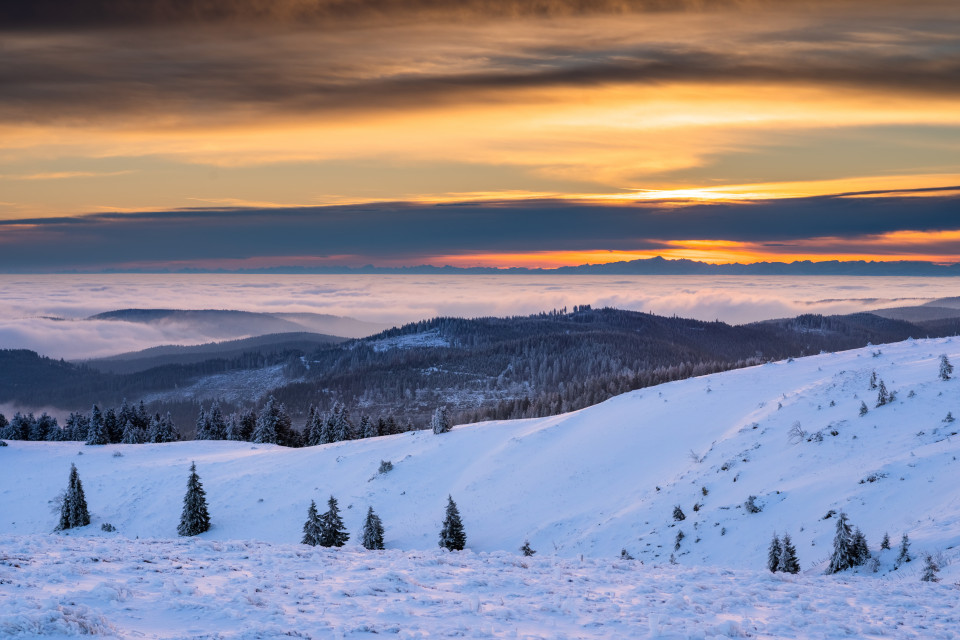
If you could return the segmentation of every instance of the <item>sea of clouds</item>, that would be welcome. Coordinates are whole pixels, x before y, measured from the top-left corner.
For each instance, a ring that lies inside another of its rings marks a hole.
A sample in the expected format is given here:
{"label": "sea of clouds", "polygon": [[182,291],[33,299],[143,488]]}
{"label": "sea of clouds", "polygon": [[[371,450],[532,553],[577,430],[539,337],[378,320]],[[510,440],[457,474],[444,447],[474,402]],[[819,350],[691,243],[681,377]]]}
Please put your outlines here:
{"label": "sea of clouds", "polygon": [[396,324],[438,316],[472,317],[522,315],[584,304],[604,306],[738,324],[805,313],[845,313],[894,306],[908,306],[957,293],[951,278],[818,277],[566,276],[247,275],[0,275],[0,348],[26,348],[54,358],[79,359],[110,355],[165,344],[198,344],[247,336],[181,323],[149,324],[87,319],[93,314],[127,308],[219,309],[267,312],[312,312]]}

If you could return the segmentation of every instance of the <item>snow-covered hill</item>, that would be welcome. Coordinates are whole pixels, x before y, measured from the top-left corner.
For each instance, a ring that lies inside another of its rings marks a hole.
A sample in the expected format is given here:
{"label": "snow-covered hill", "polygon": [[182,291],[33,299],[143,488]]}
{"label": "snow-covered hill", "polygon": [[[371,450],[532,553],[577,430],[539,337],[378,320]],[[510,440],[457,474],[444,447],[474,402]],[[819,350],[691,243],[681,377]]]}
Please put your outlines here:
{"label": "snow-covered hill", "polygon": [[[673,553],[677,563],[763,570],[768,542],[775,531],[792,535],[804,571],[819,572],[829,553],[836,520],[825,514],[845,510],[875,551],[887,531],[895,550],[882,554],[878,575],[916,580],[923,562],[915,561],[888,575],[900,536],[908,532],[915,557],[937,552],[949,563],[940,574],[949,583],[960,579],[960,435],[960,423],[943,422],[949,411],[960,417],[960,379],[939,380],[938,363],[941,352],[960,365],[960,339],[918,340],[782,362],[668,384],[622,395],[595,407],[551,418],[460,426],[444,436],[423,432],[301,449],[223,442],[91,447],[76,443],[11,442],[0,450],[0,536],[51,532],[57,521],[50,502],[66,486],[70,463],[77,464],[94,522],[74,535],[174,538],[190,463],[195,460],[209,499],[213,527],[204,539],[297,543],[311,498],[321,506],[331,494],[338,498],[354,542],[368,505],[384,519],[388,549],[434,550],[448,493],[459,505],[471,550],[515,551],[526,538],[541,556],[615,558],[624,549],[646,563],[666,563]],[[893,404],[876,408],[877,391],[868,388],[872,371],[897,395]],[[749,514],[743,503],[752,495],[763,511]],[[381,459],[393,462],[393,471],[378,474]],[[791,439],[790,432],[797,422],[807,437]],[[118,533],[100,533],[104,521],[117,526]],[[681,522],[672,516],[678,504],[686,516]],[[678,531],[685,533],[678,551],[674,551]],[[859,416],[862,400],[870,411]]]}

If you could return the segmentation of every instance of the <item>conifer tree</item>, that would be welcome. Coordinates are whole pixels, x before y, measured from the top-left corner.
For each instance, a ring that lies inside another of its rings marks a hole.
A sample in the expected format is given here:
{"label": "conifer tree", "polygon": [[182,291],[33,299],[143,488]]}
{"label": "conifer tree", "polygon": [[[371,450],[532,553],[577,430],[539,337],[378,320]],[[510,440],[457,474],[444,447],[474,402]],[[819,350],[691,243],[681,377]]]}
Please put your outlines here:
{"label": "conifer tree", "polygon": [[861,405],[859,410],[859,414],[861,417],[864,416],[868,413],[868,408],[866,404],[862,400]]}
{"label": "conifer tree", "polygon": [[685,515],[680,506],[681,505],[675,505],[673,512],[673,517],[675,521],[682,521],[685,519]]}
{"label": "conifer tree", "polygon": [[887,550],[891,549],[889,536],[887,532],[885,532],[880,546],[881,550]]}
{"label": "conifer tree", "polygon": [[210,518],[206,501],[205,493],[196,470],[196,464],[192,462],[180,522],[177,531],[180,536],[195,536],[210,529]]}
{"label": "conifer tree", "polygon": [[869,548],[865,536],[859,528],[856,528],[852,538],[852,549],[854,557],[854,565],[859,566],[864,564],[869,559],[870,555]]}
{"label": "conifer tree", "polygon": [[341,442],[353,439],[353,427],[349,417],[349,411],[343,403],[337,403],[339,406],[339,411],[335,408],[334,412],[333,435],[334,441]]}
{"label": "conifer tree", "polygon": [[453,501],[452,496],[448,496],[448,502],[439,538],[439,546],[452,551],[455,550],[459,551],[465,549],[466,539],[463,524],[456,503]]}
{"label": "conifer tree", "polygon": [[71,463],[68,485],[61,507],[60,519],[56,530],[62,530],[89,525],[90,517],[82,485],[75,465]]}
{"label": "conifer tree", "polygon": [[195,440],[206,440],[210,439],[209,432],[209,420],[202,404],[201,404],[199,413],[196,421],[195,434]]}
{"label": "conifer tree", "polygon": [[316,507],[315,501],[311,500],[306,521],[303,526],[303,531],[304,535],[300,543],[314,546],[321,544],[322,530],[321,520]]}
{"label": "conifer tree", "polygon": [[877,376],[876,371],[873,371],[871,375],[869,386],[870,387],[868,388],[872,390],[877,388]]}
{"label": "conifer tree", "polygon": [[953,367],[945,353],[940,356],[939,375],[940,379],[945,381],[950,379],[953,372]]}
{"label": "conifer tree", "polygon": [[337,502],[332,495],[328,501],[328,511],[321,516],[321,530],[320,545],[326,547],[342,547],[348,541],[349,537],[340,514]]}
{"label": "conifer tree", "polygon": [[214,401],[208,415],[208,434],[210,439],[215,440],[227,440],[227,435],[226,422],[224,418],[222,410],[218,402]]}
{"label": "conifer tree", "polygon": [[938,572],[940,568],[931,554],[927,554],[925,558],[925,565],[921,580],[927,582],[939,582]]}
{"label": "conifer tree", "polygon": [[529,541],[525,540],[523,545],[520,547],[520,551],[522,552],[525,557],[531,557],[537,553],[530,545]]}
{"label": "conifer tree", "polygon": [[881,379],[879,386],[877,401],[876,407],[880,407],[886,405],[888,401],[888,393],[884,382]]}
{"label": "conifer tree", "polygon": [[907,534],[905,533],[902,537],[898,556],[895,562],[895,566],[898,568],[903,563],[913,561],[909,551],[910,542]]}
{"label": "conifer tree", "polygon": [[440,434],[449,432],[451,428],[447,413],[447,407],[444,405],[440,405],[434,412],[431,422],[431,428],[435,434]]}
{"label": "conifer tree", "polygon": [[368,507],[368,511],[366,517],[363,527],[362,536],[362,546],[369,550],[384,550],[384,528],[381,519],[375,513],[371,507]]}
{"label": "conifer tree", "polygon": [[252,435],[252,442],[258,444],[276,444],[278,440],[278,422],[279,404],[271,394],[268,400],[257,419],[255,428]]}
{"label": "conifer tree", "polygon": [[140,444],[144,442],[145,436],[141,429],[137,428],[131,420],[127,420],[123,430],[121,442],[125,444]]}
{"label": "conifer tree", "polygon": [[774,533],[768,549],[767,569],[771,572],[776,572],[780,570],[780,561],[783,554],[783,546],[778,536]]}
{"label": "conifer tree", "polygon": [[855,559],[853,547],[853,538],[851,528],[847,520],[847,516],[844,512],[840,512],[837,519],[836,530],[831,558],[827,573],[832,574],[840,572],[852,567],[855,565]]}
{"label": "conifer tree", "polygon": [[86,442],[87,445],[105,445],[109,443],[109,439],[106,431],[102,412],[97,405],[93,405]]}
{"label": "conifer tree", "polygon": [[362,415],[359,430],[362,438],[369,438],[378,436],[376,425],[367,415]]}
{"label": "conifer tree", "polygon": [[335,403],[333,408],[329,414],[325,416],[321,424],[320,439],[319,444],[328,444],[336,441],[334,433],[334,430],[337,418],[336,417],[339,410],[339,403]]}
{"label": "conifer tree", "polygon": [[115,410],[111,408],[104,413],[104,430],[109,443],[119,443],[122,437],[122,429],[123,425],[119,423]]}
{"label": "conifer tree", "polygon": [[789,534],[785,534],[782,543],[782,551],[779,560],[779,571],[794,574],[800,573],[800,566],[796,553],[796,549],[792,543]]}
{"label": "conifer tree", "polygon": [[305,442],[305,446],[315,446],[322,444],[323,432],[323,426],[324,418],[319,410],[314,410],[310,416],[306,431]]}

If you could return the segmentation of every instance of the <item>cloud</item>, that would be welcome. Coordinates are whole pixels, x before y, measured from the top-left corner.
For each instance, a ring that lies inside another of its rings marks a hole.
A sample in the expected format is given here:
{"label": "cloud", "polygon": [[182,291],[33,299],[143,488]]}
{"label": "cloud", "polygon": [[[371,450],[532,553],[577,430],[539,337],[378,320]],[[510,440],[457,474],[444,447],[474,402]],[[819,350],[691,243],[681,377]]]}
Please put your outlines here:
{"label": "cloud", "polygon": [[[613,204],[548,200],[485,202],[438,205],[399,203],[284,209],[220,208],[95,214],[79,217],[39,218],[0,221],[3,232],[0,271],[15,271],[125,267],[169,263],[215,265],[220,260],[268,258],[274,264],[290,264],[284,258],[347,256],[349,264],[394,263],[420,264],[427,256],[572,251],[655,251],[689,241],[816,244],[818,238],[827,238],[836,253],[847,243],[867,252],[873,244],[885,254],[923,242],[925,235],[960,229],[956,214],[960,195],[916,197],[893,195],[872,197],[820,197],[665,206],[672,203]],[[929,239],[940,247],[956,247],[956,238],[950,234]],[[908,230],[912,234],[887,236]]]}
{"label": "cloud", "polygon": [[186,276],[72,275],[4,277],[5,304],[0,310],[0,348],[28,348],[54,358],[86,358],[136,350],[163,344],[196,344],[238,336],[186,324],[149,325],[117,321],[84,320],[94,313],[123,308],[237,309],[248,311],[325,313],[378,322],[401,323],[437,316],[508,316],[586,304],[736,323],[808,313],[846,313],[881,307],[920,303],[926,299],[956,294],[955,285],[947,278],[864,278],[852,283],[831,278],[735,278],[665,277],[465,276],[270,276],[192,275]]}

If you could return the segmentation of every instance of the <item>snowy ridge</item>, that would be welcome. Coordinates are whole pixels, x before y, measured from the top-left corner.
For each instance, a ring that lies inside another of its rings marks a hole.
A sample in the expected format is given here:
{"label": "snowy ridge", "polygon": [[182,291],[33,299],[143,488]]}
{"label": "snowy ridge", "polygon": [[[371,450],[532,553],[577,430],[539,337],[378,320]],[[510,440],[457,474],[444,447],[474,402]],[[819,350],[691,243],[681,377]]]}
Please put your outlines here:
{"label": "snowy ridge", "polygon": [[[831,548],[835,519],[823,519],[829,510],[845,510],[876,552],[885,531],[895,547],[902,533],[909,533],[915,557],[938,552],[949,562],[940,575],[948,582],[960,580],[960,494],[957,490],[960,444],[956,424],[942,422],[948,411],[960,416],[960,379],[939,380],[938,357],[943,352],[960,364],[960,340],[917,340],[777,363],[668,384],[622,395],[595,407],[556,417],[461,426],[442,436],[422,432],[301,449],[223,442],[90,447],[75,443],[12,442],[0,451],[0,535],[47,534],[57,524],[49,502],[64,488],[71,461],[78,467],[94,522],[79,535],[174,538],[189,465],[194,459],[209,499],[213,528],[203,539],[297,543],[309,501],[337,496],[354,546],[368,504],[384,519],[388,549],[434,550],[447,494],[453,494],[464,520],[469,550],[515,552],[526,538],[542,556],[616,558],[623,547],[644,563],[667,563],[672,553],[682,566],[704,565],[761,570],[772,532],[791,534],[804,572],[820,573]],[[882,554],[878,575],[916,581],[922,562],[915,561],[890,574],[895,551]],[[868,389],[872,370],[898,395],[893,404],[875,409],[876,391]],[[801,441],[791,440],[788,432],[797,421],[808,436]],[[750,514],[742,505],[753,494],[763,511]],[[376,473],[381,459],[394,462],[388,474]],[[118,534],[100,534],[103,522],[113,523]],[[677,523],[671,513],[678,504],[687,518]],[[679,550],[673,551],[679,530],[685,532]],[[861,400],[871,408],[860,418]]]}

